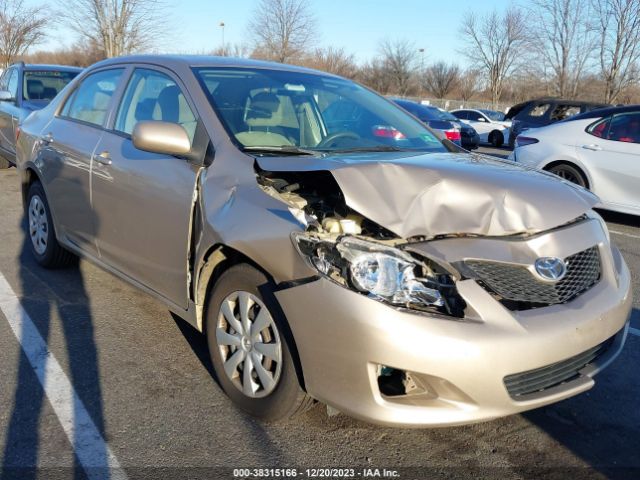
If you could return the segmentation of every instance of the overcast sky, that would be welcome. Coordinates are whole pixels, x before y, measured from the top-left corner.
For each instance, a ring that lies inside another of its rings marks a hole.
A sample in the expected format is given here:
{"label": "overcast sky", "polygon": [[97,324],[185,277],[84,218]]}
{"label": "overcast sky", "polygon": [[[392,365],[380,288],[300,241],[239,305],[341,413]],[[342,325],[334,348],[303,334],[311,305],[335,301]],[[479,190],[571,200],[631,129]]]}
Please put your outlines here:
{"label": "overcast sky", "polygon": [[[307,0],[318,21],[318,45],[342,47],[355,55],[359,63],[374,57],[381,38],[403,38],[415,43],[416,48],[425,48],[426,62],[441,60],[465,62],[456,51],[462,46],[457,35],[460,21],[466,11],[472,10],[482,14],[494,9],[503,10],[514,0]],[[222,40],[221,21],[225,23],[225,40],[226,44],[247,42],[250,38],[247,26],[258,0],[170,0],[170,19],[176,30],[168,29],[158,43],[160,52],[208,53],[221,45]],[[35,49],[54,49],[61,45],[71,45],[73,35],[63,26],[54,28],[51,39]],[[28,4],[49,5],[53,0],[28,0]]]}

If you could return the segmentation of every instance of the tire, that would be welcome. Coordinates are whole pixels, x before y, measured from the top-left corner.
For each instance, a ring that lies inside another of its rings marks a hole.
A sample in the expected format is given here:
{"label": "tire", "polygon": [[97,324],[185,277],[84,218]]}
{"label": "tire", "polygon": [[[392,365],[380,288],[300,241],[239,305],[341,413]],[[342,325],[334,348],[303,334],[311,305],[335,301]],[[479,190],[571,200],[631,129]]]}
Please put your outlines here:
{"label": "tire", "polygon": [[43,187],[40,183],[36,181],[30,185],[28,192],[25,215],[27,219],[27,239],[32,253],[37,262],[42,266],[50,269],[66,267],[73,263],[76,258],[74,254],[65,249],[59,244],[57,240],[50,210]]}
{"label": "tire", "polygon": [[504,142],[504,137],[502,133],[498,131],[494,131],[490,133],[489,138],[489,142],[496,148],[498,148],[502,146]]}
{"label": "tire", "polygon": [[[235,405],[247,413],[264,421],[271,422],[289,418],[305,412],[314,402],[301,388],[295,361],[291,351],[293,342],[287,325],[277,305],[267,278],[261,272],[246,264],[239,264],[224,272],[216,282],[209,296],[206,317],[206,332],[210,355],[216,378],[222,389]],[[247,324],[254,326],[260,320],[261,331],[248,335],[243,332],[252,330],[245,328],[240,312],[242,305],[248,305]],[[258,364],[263,367],[255,369]]]}
{"label": "tire", "polygon": [[558,163],[549,168],[548,171],[566,180],[576,184],[584,188],[588,188],[588,183],[586,177],[582,171],[577,167],[568,163]]}
{"label": "tire", "polygon": [[12,165],[8,160],[3,157],[0,157],[0,170],[7,169]]}

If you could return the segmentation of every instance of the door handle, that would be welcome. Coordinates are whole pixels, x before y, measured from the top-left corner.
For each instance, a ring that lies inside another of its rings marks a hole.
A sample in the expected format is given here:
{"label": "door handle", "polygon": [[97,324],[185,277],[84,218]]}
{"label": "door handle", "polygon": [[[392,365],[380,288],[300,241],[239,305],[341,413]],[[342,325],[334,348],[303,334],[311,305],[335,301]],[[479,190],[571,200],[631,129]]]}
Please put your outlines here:
{"label": "door handle", "polygon": [[597,151],[601,151],[602,149],[602,147],[596,144],[586,144],[588,145],[584,145],[581,147],[588,150]]}
{"label": "door handle", "polygon": [[95,156],[95,160],[99,163],[105,165],[111,165],[112,161],[110,155],[108,151],[103,151],[103,152]]}

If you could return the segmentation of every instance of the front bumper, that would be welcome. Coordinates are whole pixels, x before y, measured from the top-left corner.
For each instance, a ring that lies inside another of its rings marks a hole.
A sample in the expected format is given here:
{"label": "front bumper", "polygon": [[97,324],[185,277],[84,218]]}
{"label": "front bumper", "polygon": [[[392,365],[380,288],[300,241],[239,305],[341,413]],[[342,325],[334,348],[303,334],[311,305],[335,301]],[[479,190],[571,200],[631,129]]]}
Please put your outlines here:
{"label": "front bumper", "polygon": [[[621,350],[625,340],[631,306],[629,271],[621,258],[615,258],[600,226],[594,220],[577,227],[533,238],[525,243],[540,257],[558,249],[558,256],[565,254],[564,240],[572,236],[577,243],[590,243],[596,235],[601,253],[603,274],[600,282],[570,303],[523,311],[508,311],[474,280],[458,281],[458,288],[473,314],[464,320],[415,313],[392,308],[323,279],[277,292],[277,297],[289,321],[298,348],[308,394],[349,415],[379,424],[409,426],[443,426],[476,422],[516,413],[556,402],[589,389],[594,385],[593,375],[611,361]],[[505,376],[538,369],[578,355],[612,338],[614,342],[603,355],[581,370],[576,378],[538,393],[516,398],[510,396],[504,384]],[[411,372],[429,387],[421,394],[390,397],[382,395],[378,386],[377,378],[380,365]],[[442,244],[449,239],[427,244],[433,257],[442,252],[452,256],[461,243]],[[474,252],[496,248],[480,242]]]}

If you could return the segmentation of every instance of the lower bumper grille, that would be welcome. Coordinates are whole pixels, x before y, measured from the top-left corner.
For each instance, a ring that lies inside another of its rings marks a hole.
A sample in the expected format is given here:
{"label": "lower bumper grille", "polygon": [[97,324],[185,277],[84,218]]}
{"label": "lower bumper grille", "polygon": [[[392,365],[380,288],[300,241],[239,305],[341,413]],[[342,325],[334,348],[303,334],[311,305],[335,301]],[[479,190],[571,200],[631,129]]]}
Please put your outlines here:
{"label": "lower bumper grille", "polygon": [[516,398],[526,395],[542,391],[554,387],[572,380],[579,376],[578,372],[594,361],[608,350],[614,339],[610,339],[603,343],[571,358],[540,368],[507,376],[504,379],[505,387],[512,398]]}

